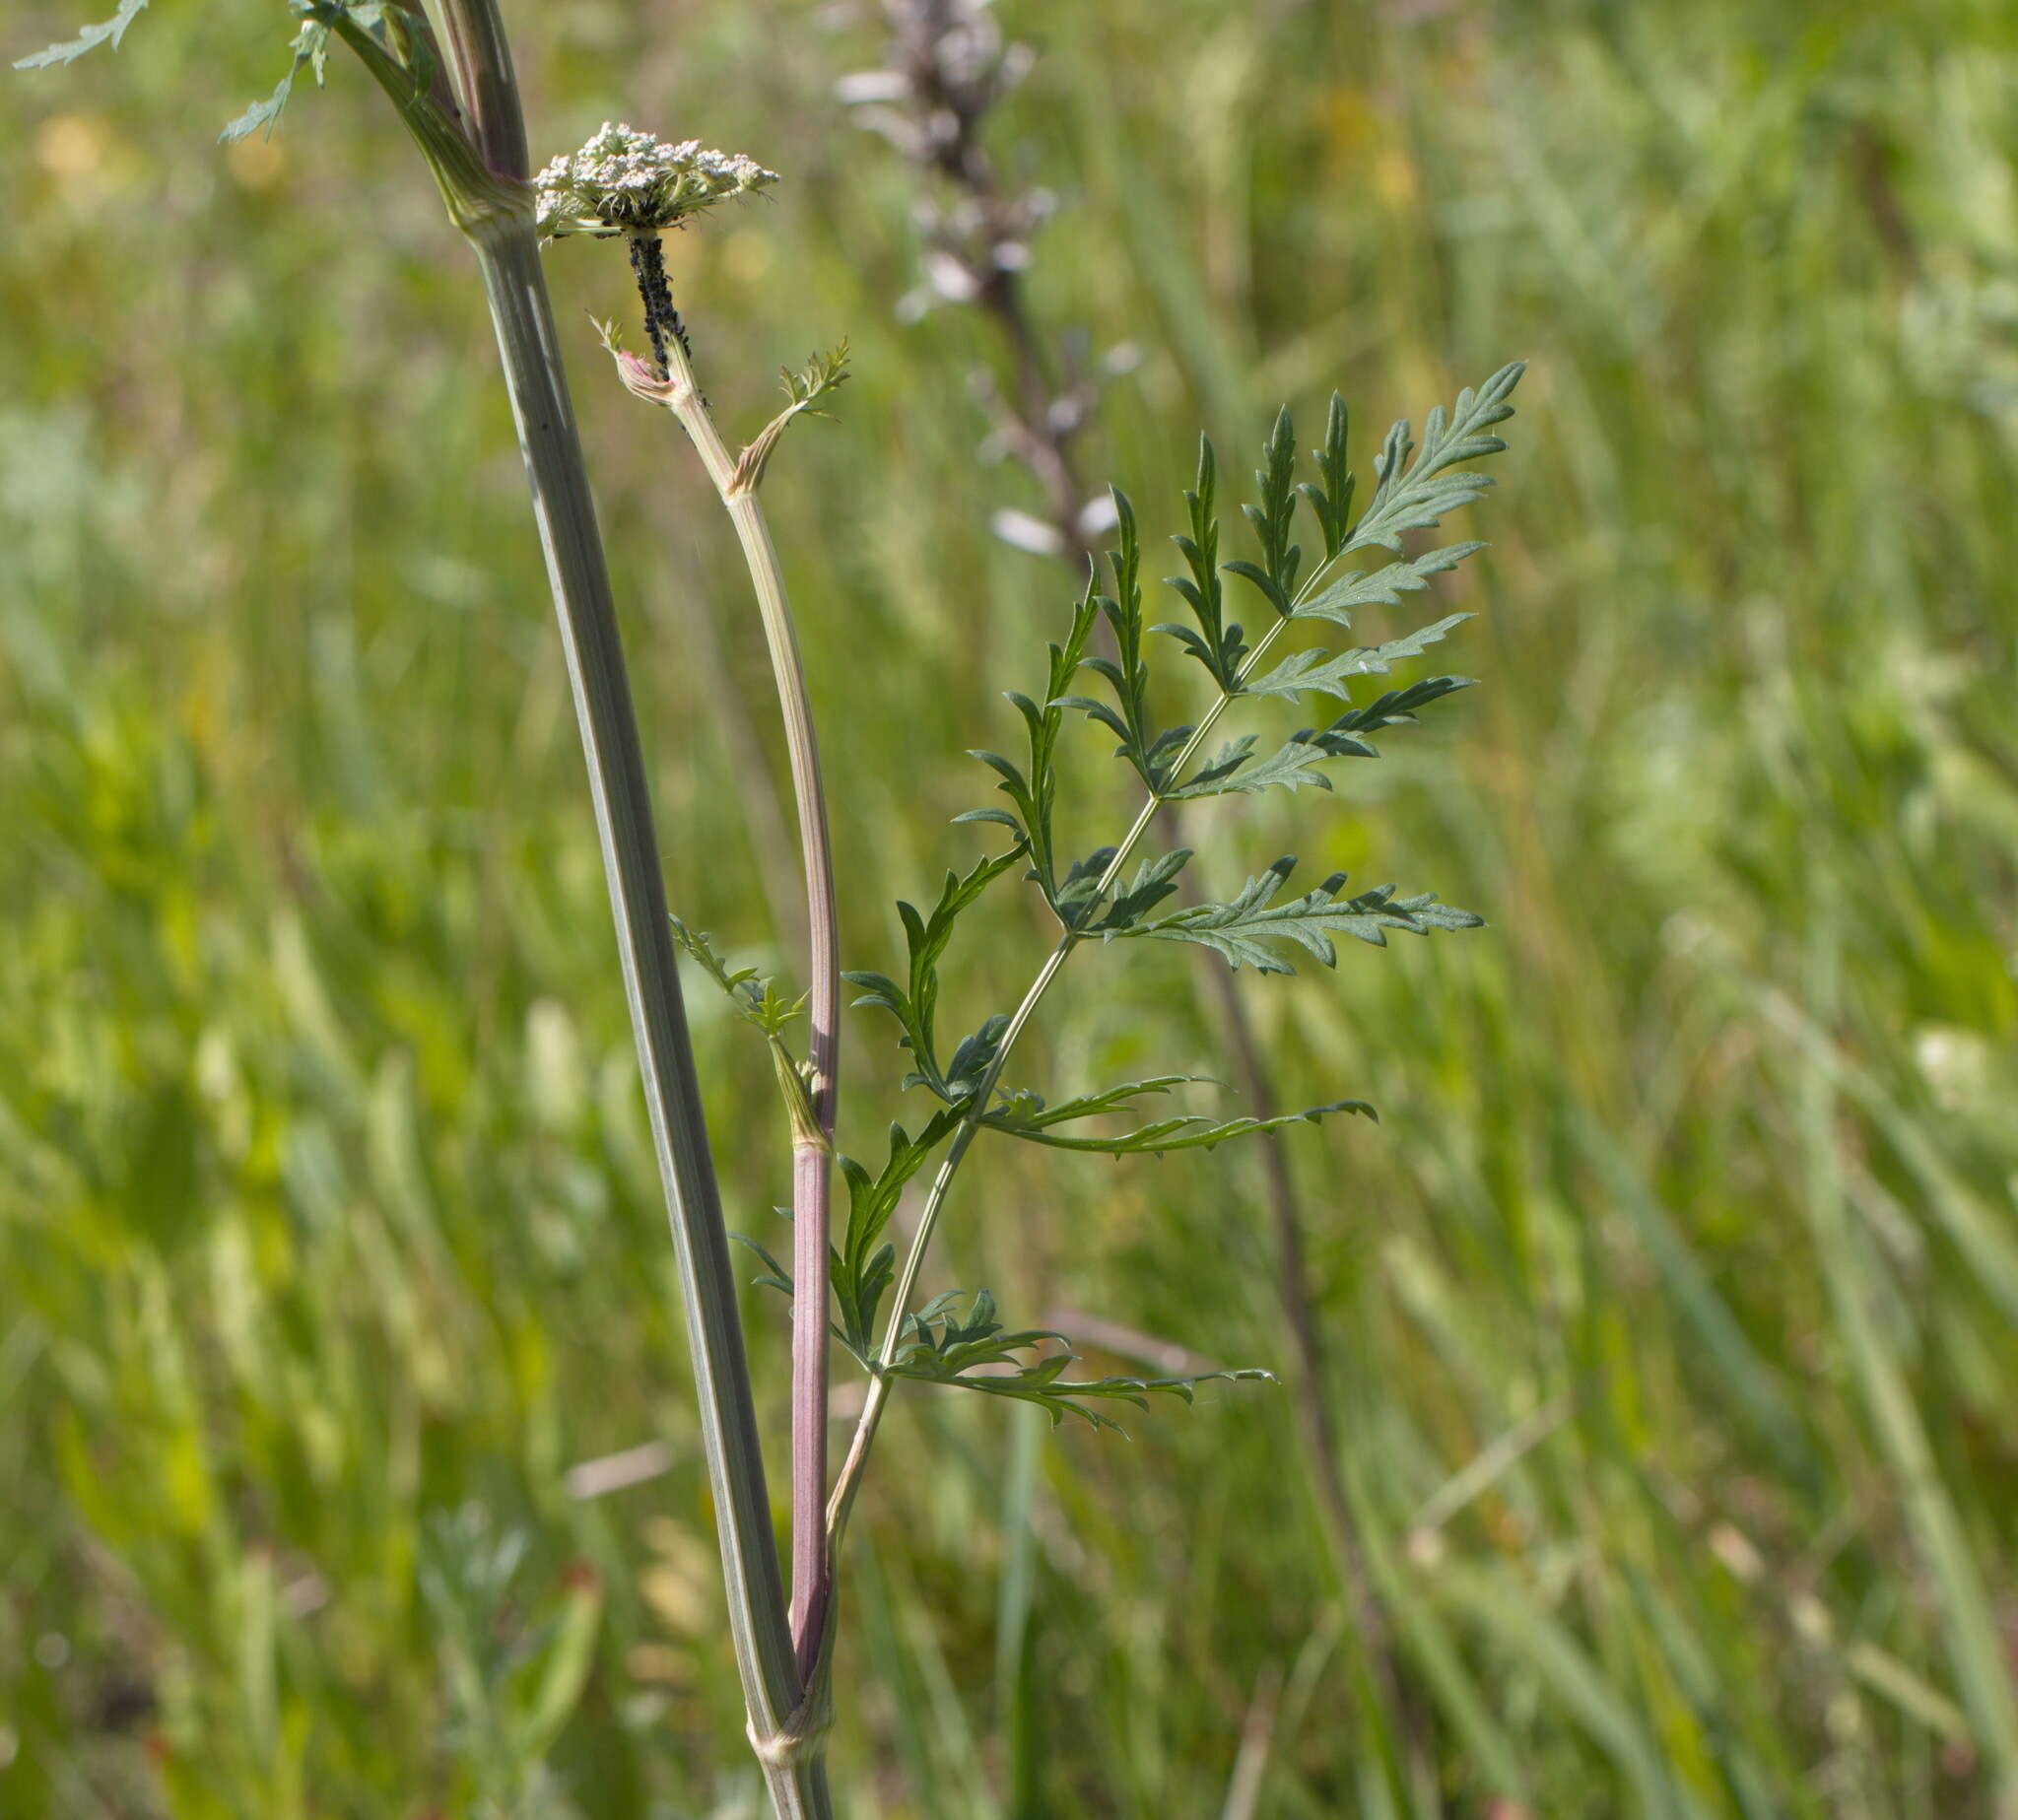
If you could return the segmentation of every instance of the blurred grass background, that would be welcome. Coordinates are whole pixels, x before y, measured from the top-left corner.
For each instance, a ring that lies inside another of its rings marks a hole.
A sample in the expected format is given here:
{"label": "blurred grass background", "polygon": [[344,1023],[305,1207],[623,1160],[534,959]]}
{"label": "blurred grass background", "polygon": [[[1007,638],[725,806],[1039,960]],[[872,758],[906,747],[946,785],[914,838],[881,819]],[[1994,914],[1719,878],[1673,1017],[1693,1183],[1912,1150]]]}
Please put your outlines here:
{"label": "blurred grass background", "polygon": [[[1495,926],[1249,990],[1287,1098],[1372,1097],[1384,1118],[1286,1139],[1305,1202],[1350,1493],[1389,1636],[1352,1627],[1283,1391],[1223,1388],[1115,1442],[919,1394],[891,1423],[850,1550],[837,1773],[850,1812],[896,1816],[1988,1816],[2018,1813],[2017,753],[2010,542],[2018,402],[2018,20],[1983,0],[1860,6],[1004,0],[1038,66],[990,128],[997,159],[1061,194],[1030,278],[1039,313],[1143,355],[1106,399],[1086,455],[1167,532],[1203,424],[1236,473],[1284,397],[1312,435],[1333,384],[1352,401],[1363,472],[1381,427],[1529,357],[1498,493],[1456,531],[1490,538],[1448,664],[1486,681],[1326,798],[1242,805],[1200,842],[1220,887],[1285,850],[1481,909]],[[341,61],[272,142],[218,149],[214,130],[280,73],[279,8],[158,6],[117,55],[0,85],[0,1814],[87,1817],[752,1814],[671,1271],[560,658],[473,273],[378,97]],[[717,411],[754,430],[779,363],[852,336],[840,423],[794,432],[766,489],[799,606],[835,790],[849,964],[887,967],[899,945],[891,908],[980,848],[946,819],[988,795],[962,748],[1008,738],[999,688],[1032,686],[1070,584],[986,529],[1035,490],[976,454],[987,428],[966,376],[997,352],[971,311],[897,318],[918,269],[912,176],[832,98],[884,43],[870,5],[588,0],[511,12],[540,157],[614,116],[754,153],[791,180],[673,250]],[[742,956],[790,964],[764,905],[782,772],[741,571],[690,454],[608,380],[583,314],[628,307],[616,255],[575,243],[549,255],[632,640],[675,906]],[[960,1193],[934,1281],[991,1285],[1019,1320],[1080,1310],[1219,1361],[1288,1366],[1254,1158],[1238,1149],[1160,1165],[996,1154]],[[1047,1088],[1221,1063],[1181,964],[1092,962],[1030,1054]],[[762,1231],[785,1183],[766,1060],[693,993],[734,1225]],[[961,1029],[1013,1000],[1040,953],[1030,908],[1006,898],[958,949]],[[899,1108],[888,1029],[851,1021],[844,1142],[866,1155]],[[784,1429],[786,1328],[774,1299],[750,1302],[761,1397]],[[652,1443],[670,1470],[592,1498],[571,1468]],[[1125,813],[1122,782],[1082,740],[1086,843]],[[73,30],[76,8],[42,0],[9,12],[10,56]]]}

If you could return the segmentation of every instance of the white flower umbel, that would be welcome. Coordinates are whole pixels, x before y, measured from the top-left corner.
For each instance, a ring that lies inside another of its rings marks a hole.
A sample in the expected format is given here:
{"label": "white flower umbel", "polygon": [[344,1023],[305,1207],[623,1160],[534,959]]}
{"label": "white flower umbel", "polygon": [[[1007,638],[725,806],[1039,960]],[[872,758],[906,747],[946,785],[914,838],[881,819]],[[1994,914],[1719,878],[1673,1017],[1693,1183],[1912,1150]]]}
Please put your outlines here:
{"label": "white flower umbel", "polygon": [[535,178],[541,232],[550,236],[568,234],[654,234],[679,225],[723,200],[763,190],[779,179],[750,157],[705,148],[696,139],[673,145],[625,124],[607,123],[578,152],[554,159]]}

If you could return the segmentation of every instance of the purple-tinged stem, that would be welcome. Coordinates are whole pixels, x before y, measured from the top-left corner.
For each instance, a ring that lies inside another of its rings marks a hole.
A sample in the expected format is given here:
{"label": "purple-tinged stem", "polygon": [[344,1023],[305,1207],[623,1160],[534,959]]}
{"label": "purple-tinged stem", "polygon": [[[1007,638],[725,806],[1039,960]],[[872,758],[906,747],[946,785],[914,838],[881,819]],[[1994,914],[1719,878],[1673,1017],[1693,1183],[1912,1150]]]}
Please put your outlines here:
{"label": "purple-tinged stem", "polygon": [[811,1685],[818,1671],[831,1602],[832,1575],[827,1533],[832,1143],[837,1110],[840,1001],[838,911],[828,815],[809,692],[780,568],[755,489],[762,469],[746,470],[724,443],[698,384],[687,341],[667,300],[647,294],[646,308],[664,380],[653,385],[633,357],[620,356],[620,371],[635,393],[668,407],[689,434],[736,528],[757,595],[783,719],[804,863],[810,948],[808,972],[810,1034],[806,1087],[810,1118],[793,1103],[793,1233],[791,1631],[801,1678]]}

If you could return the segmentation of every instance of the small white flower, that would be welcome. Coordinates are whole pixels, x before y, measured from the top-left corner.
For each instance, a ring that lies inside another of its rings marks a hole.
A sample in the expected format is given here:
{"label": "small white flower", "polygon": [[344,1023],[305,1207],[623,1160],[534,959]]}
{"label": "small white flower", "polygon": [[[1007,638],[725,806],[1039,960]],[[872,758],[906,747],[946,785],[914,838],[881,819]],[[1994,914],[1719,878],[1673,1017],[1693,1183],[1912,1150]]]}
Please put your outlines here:
{"label": "small white flower", "polygon": [[624,124],[606,123],[578,152],[556,158],[534,178],[541,229],[546,235],[654,233],[676,226],[720,201],[763,190],[779,179],[776,174],[746,156],[705,148],[695,139],[674,146]]}

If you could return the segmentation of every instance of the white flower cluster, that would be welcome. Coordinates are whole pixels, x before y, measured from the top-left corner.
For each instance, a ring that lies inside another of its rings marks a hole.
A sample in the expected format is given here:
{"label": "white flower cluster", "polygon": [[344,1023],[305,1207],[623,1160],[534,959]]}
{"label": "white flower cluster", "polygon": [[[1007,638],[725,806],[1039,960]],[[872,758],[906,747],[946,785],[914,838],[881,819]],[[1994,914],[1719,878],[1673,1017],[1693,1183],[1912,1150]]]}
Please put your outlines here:
{"label": "white flower cluster", "polygon": [[649,233],[672,227],[722,200],[762,190],[777,180],[777,175],[748,157],[705,148],[695,139],[674,146],[623,124],[606,123],[578,152],[554,159],[535,178],[540,227],[549,236],[571,233]]}

